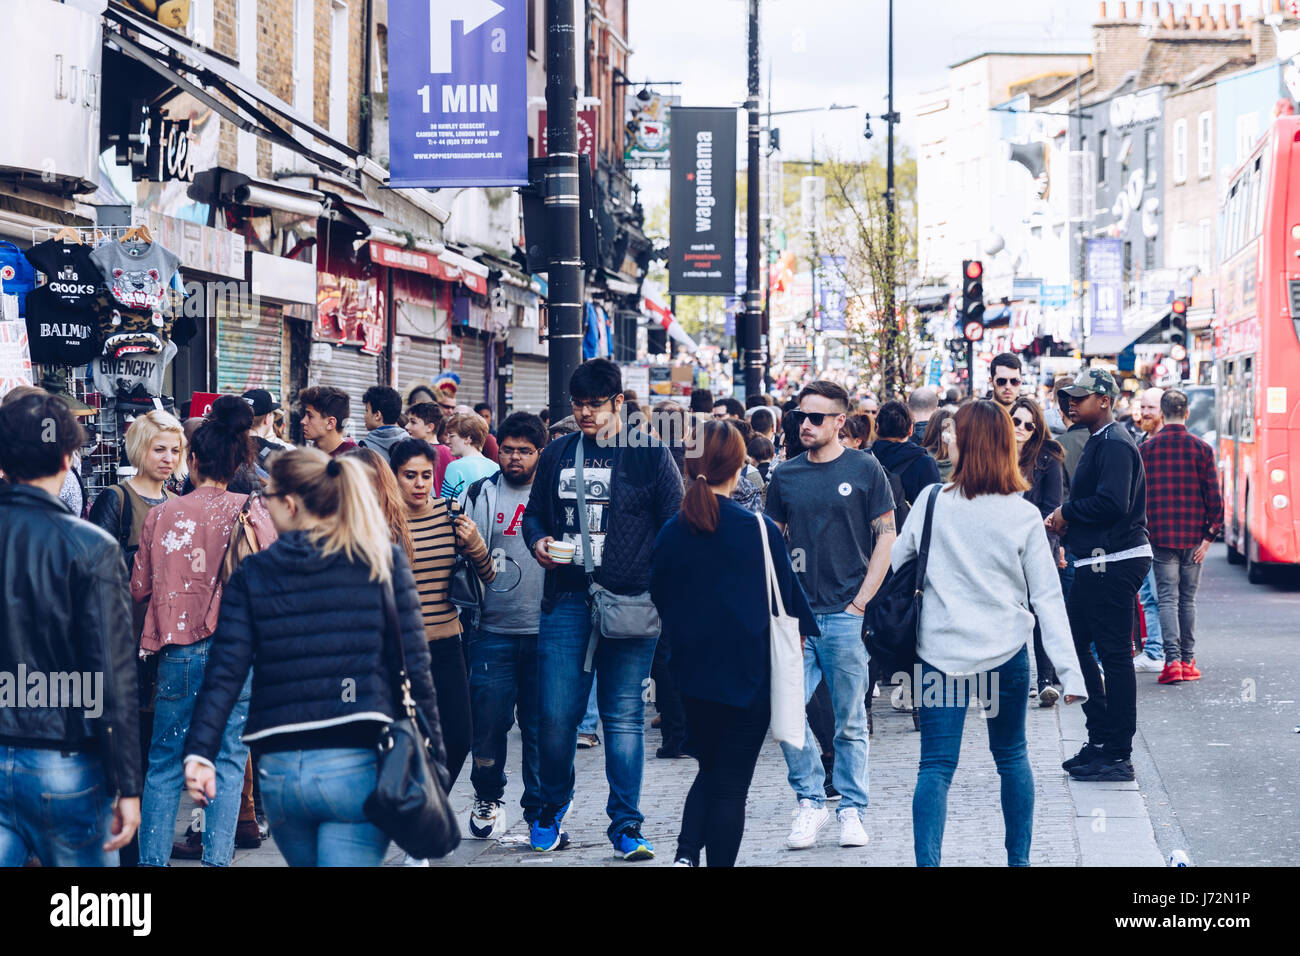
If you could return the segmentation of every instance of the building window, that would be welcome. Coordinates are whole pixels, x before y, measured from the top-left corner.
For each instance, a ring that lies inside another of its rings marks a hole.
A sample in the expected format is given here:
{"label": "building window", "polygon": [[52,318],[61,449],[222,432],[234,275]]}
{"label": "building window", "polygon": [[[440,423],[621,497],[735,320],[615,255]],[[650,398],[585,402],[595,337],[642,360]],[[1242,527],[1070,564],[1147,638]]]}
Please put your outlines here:
{"label": "building window", "polygon": [[1154,270],[1156,267],[1156,241],[1148,239],[1144,245],[1144,259],[1143,264],[1145,270]]}
{"label": "building window", "polygon": [[1236,154],[1235,163],[1242,163],[1250,153],[1255,141],[1258,122],[1258,116],[1256,112],[1251,112],[1237,117],[1235,129]]}
{"label": "building window", "polygon": [[1097,178],[1098,185],[1105,186],[1107,178],[1107,166],[1109,158],[1109,140],[1106,131],[1098,131],[1098,155]]}
{"label": "building window", "polygon": [[1186,119],[1178,119],[1173,126],[1172,161],[1173,165],[1172,172],[1174,182],[1180,184],[1186,181],[1188,173],[1188,128]]}
{"label": "building window", "polygon": [[1200,219],[1197,225],[1197,240],[1196,259],[1198,267],[1203,275],[1210,275],[1213,265],[1211,260],[1213,249],[1214,238],[1213,223],[1210,218]]}
{"label": "building window", "polygon": [[1146,189],[1156,185],[1158,173],[1157,140],[1156,130],[1153,126],[1147,128],[1144,133],[1144,177]]}
{"label": "building window", "polygon": [[293,89],[293,105],[299,114],[314,121],[313,97],[314,79],[313,69],[315,34],[313,0],[294,0],[294,50],[292,75]]}
{"label": "building window", "polygon": [[528,4],[527,9],[527,18],[528,52],[535,55],[537,51],[536,24],[536,19],[537,7],[541,0],[527,0]]}
{"label": "building window", "polygon": [[1212,173],[1212,130],[1211,126],[1212,116],[1211,112],[1202,112],[1198,118],[1198,175],[1202,178],[1208,178]]}
{"label": "building window", "polygon": [[347,4],[333,0],[331,7],[331,38],[329,106],[329,128],[331,133],[343,140],[347,139],[348,96],[348,53],[349,41]]}

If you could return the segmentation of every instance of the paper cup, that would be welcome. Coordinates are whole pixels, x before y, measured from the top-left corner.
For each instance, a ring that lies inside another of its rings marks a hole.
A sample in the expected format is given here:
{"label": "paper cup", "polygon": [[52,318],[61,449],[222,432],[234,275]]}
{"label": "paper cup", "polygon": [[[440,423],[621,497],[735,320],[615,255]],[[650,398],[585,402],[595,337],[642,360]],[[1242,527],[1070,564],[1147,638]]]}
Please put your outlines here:
{"label": "paper cup", "polygon": [[576,549],[574,544],[569,542],[553,541],[548,544],[548,552],[553,561],[560,563],[571,563],[574,558]]}

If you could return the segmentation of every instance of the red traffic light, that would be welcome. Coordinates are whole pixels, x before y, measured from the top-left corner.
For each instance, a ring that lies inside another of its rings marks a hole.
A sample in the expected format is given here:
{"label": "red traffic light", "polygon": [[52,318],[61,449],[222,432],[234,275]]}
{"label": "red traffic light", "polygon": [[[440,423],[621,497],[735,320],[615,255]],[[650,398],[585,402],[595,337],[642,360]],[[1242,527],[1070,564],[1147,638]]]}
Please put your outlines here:
{"label": "red traffic light", "polygon": [[1179,298],[1174,300],[1171,306],[1172,313],[1176,315],[1182,315],[1186,313],[1187,309],[1187,303],[1185,299]]}
{"label": "red traffic light", "polygon": [[967,265],[965,273],[968,279],[979,279],[982,275],[982,263],[979,261],[970,261]]}

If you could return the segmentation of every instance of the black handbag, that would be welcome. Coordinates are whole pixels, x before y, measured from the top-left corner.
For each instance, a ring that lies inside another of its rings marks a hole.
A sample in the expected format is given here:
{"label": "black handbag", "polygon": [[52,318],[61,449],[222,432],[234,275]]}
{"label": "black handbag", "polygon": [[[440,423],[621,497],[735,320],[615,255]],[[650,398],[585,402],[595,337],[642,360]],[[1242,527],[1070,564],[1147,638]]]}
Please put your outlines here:
{"label": "black handbag", "polygon": [[[482,582],[471,560],[466,556],[457,552],[449,583],[448,601],[460,610],[481,608],[483,601],[483,587]],[[463,513],[456,501],[451,501],[448,507],[448,514],[455,528],[455,519]]]}
{"label": "black handbag", "polygon": [[879,668],[879,673],[890,676],[901,671],[909,676],[916,661],[916,650],[935,503],[943,485],[935,485],[926,506],[923,531],[917,555],[886,577],[877,593],[868,604],[863,621],[862,637],[874,669]]}
{"label": "black handbag", "polygon": [[376,788],[363,805],[365,816],[413,858],[440,858],[452,852],[460,844],[460,828],[439,775],[430,743],[430,731],[411,694],[411,684],[400,632],[391,580],[383,585],[385,608],[385,640],[390,659],[396,665],[394,694],[404,712],[383,728],[378,745],[379,758]]}

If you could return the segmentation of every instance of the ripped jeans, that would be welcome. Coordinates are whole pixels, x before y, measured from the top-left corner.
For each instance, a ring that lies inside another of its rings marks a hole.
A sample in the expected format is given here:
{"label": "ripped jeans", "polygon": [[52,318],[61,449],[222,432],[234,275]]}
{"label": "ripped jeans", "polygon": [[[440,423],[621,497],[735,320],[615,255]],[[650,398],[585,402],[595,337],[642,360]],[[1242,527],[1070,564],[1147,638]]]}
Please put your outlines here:
{"label": "ripped jeans", "polygon": [[469,667],[469,684],[473,731],[471,780],[476,799],[500,801],[504,795],[506,784],[507,736],[517,717],[521,732],[524,793],[521,800],[524,819],[531,822],[538,817],[542,804],[539,779],[537,636],[533,635],[500,634],[478,629],[466,635]]}

